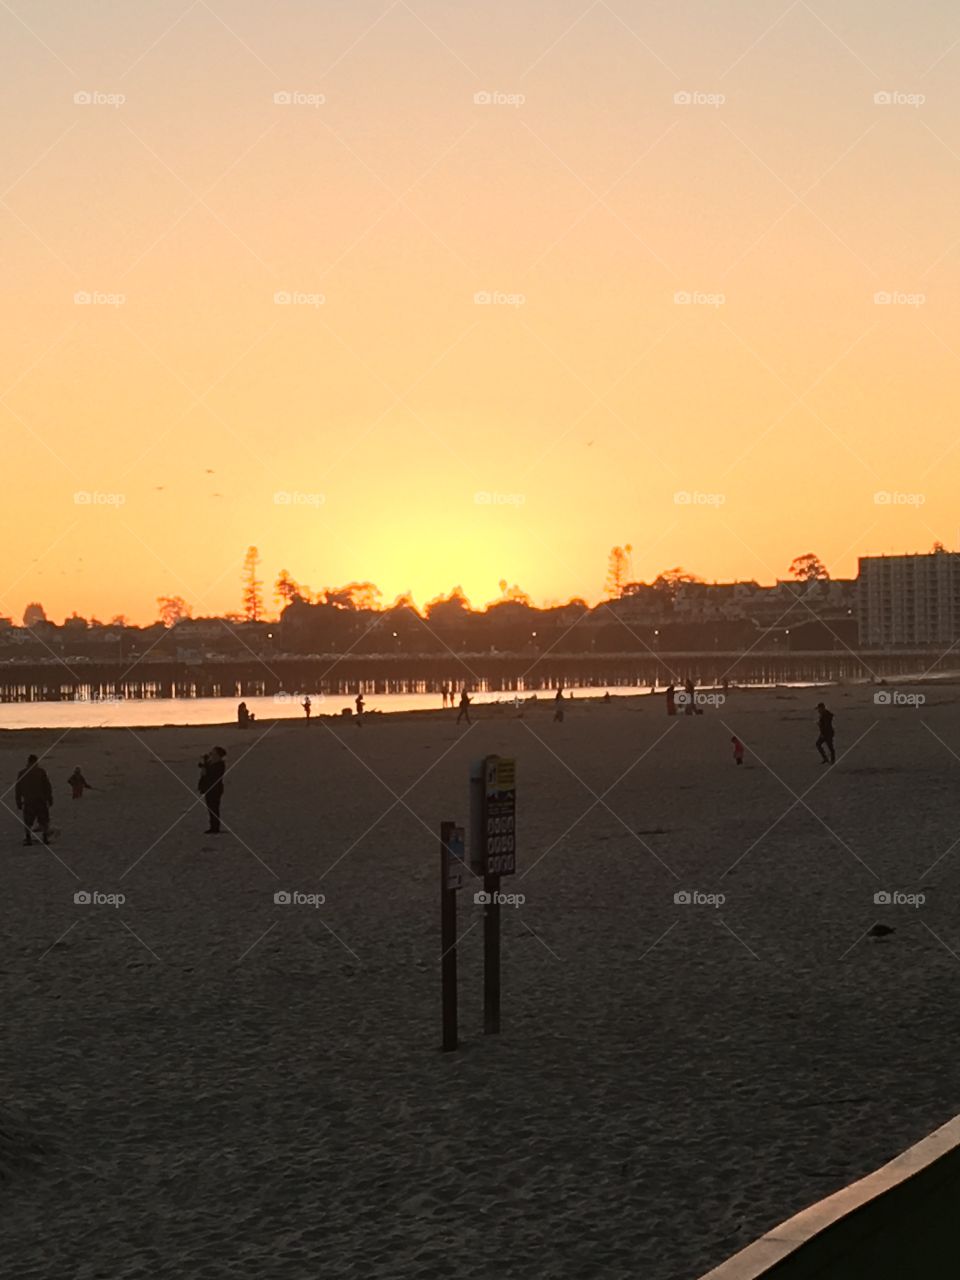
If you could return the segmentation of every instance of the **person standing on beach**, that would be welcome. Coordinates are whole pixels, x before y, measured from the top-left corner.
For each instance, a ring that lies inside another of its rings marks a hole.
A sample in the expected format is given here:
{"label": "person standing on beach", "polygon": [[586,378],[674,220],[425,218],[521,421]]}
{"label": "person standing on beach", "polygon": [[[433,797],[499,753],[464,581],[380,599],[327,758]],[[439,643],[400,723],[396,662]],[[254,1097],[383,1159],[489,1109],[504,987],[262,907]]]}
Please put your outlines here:
{"label": "person standing on beach", "polygon": [[684,711],[685,716],[691,716],[695,714],[696,708],[695,684],[691,676],[684,683],[684,688],[686,697]]}
{"label": "person standing on beach", "polygon": [[733,745],[733,752],[736,765],[740,766],[743,764],[745,749],[743,742],[738,737],[734,736],[730,739]]}
{"label": "person standing on beach", "polygon": [[356,714],[356,722],[358,727],[362,727],[363,721],[363,715],[365,704],[362,692],[358,690],[355,700]]}
{"label": "person standing on beach", "polygon": [[206,834],[220,834],[220,807],[224,789],[225,762],[226,752],[224,748],[217,746],[203,757],[199,764],[201,772],[198,789],[204,798],[208,812],[209,824]]}
{"label": "person standing on beach", "polygon": [[27,759],[26,767],[18,773],[15,788],[15,806],[22,811],[22,820],[25,831],[24,846],[32,846],[32,829],[38,826],[44,845],[49,843],[50,816],[49,810],[53,803],[53,792],[47,772],[39,765],[36,754],[30,754]]}
{"label": "person standing on beach", "polygon": [[465,686],[461,693],[458,715],[456,723],[459,725],[461,718],[465,718],[467,723],[471,724],[469,713],[470,699]]}
{"label": "person standing on beach", "polygon": [[85,789],[95,789],[86,780],[79,766],[77,766],[74,771],[67,780],[68,784],[71,788],[72,796],[74,800],[82,799]]}
{"label": "person standing on beach", "polygon": [[553,717],[555,722],[563,722],[564,718],[563,691],[562,686],[559,686],[555,698],[555,712]]}
{"label": "person standing on beach", "polygon": [[666,712],[668,716],[676,716],[675,686],[672,683],[667,686],[665,692]]}
{"label": "person standing on beach", "polygon": [[308,694],[304,699],[301,705],[305,713],[306,721],[308,724],[311,716],[312,702]]}
{"label": "person standing on beach", "polygon": [[[816,745],[823,763],[835,763],[836,759],[833,722],[834,717],[832,712],[827,709],[824,702],[817,703],[819,736]],[[826,752],[829,751],[829,758]]]}
{"label": "person standing on beach", "polygon": [[448,695],[449,691],[446,683],[444,683],[441,688],[443,708],[446,708],[448,704]]}

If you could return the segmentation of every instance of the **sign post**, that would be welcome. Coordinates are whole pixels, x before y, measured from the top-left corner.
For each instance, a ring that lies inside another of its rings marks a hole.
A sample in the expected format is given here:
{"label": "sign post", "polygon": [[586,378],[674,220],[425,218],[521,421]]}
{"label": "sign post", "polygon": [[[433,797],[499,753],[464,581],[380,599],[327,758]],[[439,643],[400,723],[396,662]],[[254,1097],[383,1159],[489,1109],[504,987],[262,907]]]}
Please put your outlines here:
{"label": "sign post", "polygon": [[464,830],[451,822],[442,822],[441,827],[441,962],[443,1052],[456,1050],[458,1046],[457,930],[457,891],[461,888],[464,869]]}
{"label": "sign post", "polygon": [[514,759],[490,755],[475,767],[471,777],[472,863],[474,871],[483,877],[484,935],[484,1034],[499,1034],[501,985],[500,968],[500,885],[502,876],[516,873],[516,800],[515,763]]}

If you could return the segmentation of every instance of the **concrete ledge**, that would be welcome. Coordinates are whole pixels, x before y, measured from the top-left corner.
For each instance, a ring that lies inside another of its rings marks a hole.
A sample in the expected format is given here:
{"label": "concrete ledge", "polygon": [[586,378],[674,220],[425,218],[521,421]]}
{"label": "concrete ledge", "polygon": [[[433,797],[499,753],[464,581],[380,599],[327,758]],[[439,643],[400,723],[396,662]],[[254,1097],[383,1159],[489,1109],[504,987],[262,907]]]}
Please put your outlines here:
{"label": "concrete ledge", "polygon": [[787,1220],[701,1278],[705,1280],[855,1280],[902,1280],[906,1276],[935,1279],[960,1275],[960,1115],[881,1168]]}

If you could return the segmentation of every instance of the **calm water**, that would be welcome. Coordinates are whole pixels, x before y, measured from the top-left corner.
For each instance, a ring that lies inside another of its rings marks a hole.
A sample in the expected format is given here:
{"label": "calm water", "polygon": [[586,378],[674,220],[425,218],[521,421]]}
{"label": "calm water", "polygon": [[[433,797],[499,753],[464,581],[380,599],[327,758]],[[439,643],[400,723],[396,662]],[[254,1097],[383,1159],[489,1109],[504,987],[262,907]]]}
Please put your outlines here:
{"label": "calm water", "polygon": [[[238,700],[225,698],[198,698],[194,699],[126,699],[115,701],[0,703],[0,729],[73,729],[97,727],[153,727],[167,725],[235,724]],[[442,710],[441,696],[434,693],[365,695],[366,710],[388,712]],[[301,696],[245,698],[248,707],[258,720],[302,719]],[[339,715],[344,707],[353,709],[353,697],[311,694],[313,715]],[[512,702],[512,696],[505,694],[480,694],[472,698],[472,706]],[[649,694],[648,688],[610,688],[611,697]],[[603,696],[603,689],[572,689],[576,698]],[[553,696],[548,690],[537,694],[539,702],[549,702]]]}

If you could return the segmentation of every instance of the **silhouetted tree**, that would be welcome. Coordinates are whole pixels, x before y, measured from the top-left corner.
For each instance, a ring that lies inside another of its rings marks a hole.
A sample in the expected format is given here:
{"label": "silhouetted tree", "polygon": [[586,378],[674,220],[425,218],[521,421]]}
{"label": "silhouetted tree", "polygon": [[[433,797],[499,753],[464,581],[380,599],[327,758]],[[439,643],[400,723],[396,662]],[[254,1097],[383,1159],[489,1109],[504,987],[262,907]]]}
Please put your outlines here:
{"label": "silhouetted tree", "polygon": [[633,547],[629,544],[613,547],[609,553],[606,583],[606,594],[612,598],[619,598],[623,593],[623,588],[630,575],[630,554]]}
{"label": "silhouetted tree", "polygon": [[28,628],[47,621],[46,615],[43,606],[38,602],[31,602],[26,607],[23,617],[23,625]]}
{"label": "silhouetted tree", "polygon": [[796,580],[806,582],[829,579],[829,573],[817,556],[812,553],[807,553],[794,559],[791,563],[789,571]]}
{"label": "silhouetted tree", "polygon": [[309,590],[301,586],[292,578],[287,570],[283,568],[278,576],[275,585],[275,598],[278,605],[281,609],[289,606],[295,599],[306,600],[309,595]]}
{"label": "silhouetted tree", "polygon": [[258,549],[254,546],[250,546],[247,551],[244,562],[242,577],[243,586],[242,603],[243,613],[246,620],[255,622],[260,620],[264,611],[262,592],[262,583],[258,576],[260,561]]}
{"label": "silhouetted tree", "polygon": [[181,596],[172,597],[157,597],[159,621],[168,629],[176,625],[176,623],[191,616],[191,609]]}
{"label": "silhouetted tree", "polygon": [[447,596],[441,595],[428,602],[425,607],[425,614],[429,620],[437,622],[461,622],[470,612],[470,604],[461,587],[457,585]]}
{"label": "silhouetted tree", "polygon": [[676,598],[678,587],[684,583],[701,583],[703,579],[694,574],[689,573],[681,567],[679,566],[664,571],[656,578],[652,584],[653,589],[661,593],[672,602]]}
{"label": "silhouetted tree", "polygon": [[341,609],[352,610],[377,610],[382,592],[372,582],[353,582],[339,588],[325,588],[318,598],[319,602]]}
{"label": "silhouetted tree", "polygon": [[942,553],[946,550],[944,545],[941,541],[937,540],[933,544],[930,552],[934,554],[938,553]]}

